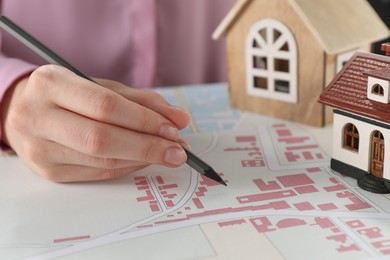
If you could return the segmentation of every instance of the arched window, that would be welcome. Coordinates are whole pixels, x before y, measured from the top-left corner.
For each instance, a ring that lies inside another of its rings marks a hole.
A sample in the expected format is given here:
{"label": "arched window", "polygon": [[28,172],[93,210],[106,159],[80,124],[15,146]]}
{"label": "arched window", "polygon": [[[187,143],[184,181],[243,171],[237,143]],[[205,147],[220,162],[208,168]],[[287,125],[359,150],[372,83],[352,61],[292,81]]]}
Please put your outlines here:
{"label": "arched window", "polygon": [[297,102],[297,49],[295,41],[291,32],[285,25],[278,21],[273,19],[264,19],[254,24],[251,28],[247,36],[246,57],[247,93],[251,95],[280,100],[295,103]]}
{"label": "arched window", "polygon": [[343,148],[349,150],[356,152],[360,151],[359,150],[359,134],[358,130],[354,124],[350,123],[349,123],[345,125],[343,131]]}
{"label": "arched window", "polygon": [[371,93],[377,95],[382,96],[384,95],[384,91],[383,87],[379,84],[375,84],[372,86]]}

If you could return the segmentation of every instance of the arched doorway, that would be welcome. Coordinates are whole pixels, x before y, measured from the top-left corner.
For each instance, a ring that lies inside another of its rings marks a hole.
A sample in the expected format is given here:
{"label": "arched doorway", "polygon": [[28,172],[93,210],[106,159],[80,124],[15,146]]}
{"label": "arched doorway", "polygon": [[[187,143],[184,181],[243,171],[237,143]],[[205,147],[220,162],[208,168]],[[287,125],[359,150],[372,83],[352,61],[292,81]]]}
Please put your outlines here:
{"label": "arched doorway", "polygon": [[371,138],[371,142],[370,163],[370,174],[380,178],[383,178],[383,166],[385,149],[384,144],[384,139],[383,134],[379,131],[377,130],[372,133]]}

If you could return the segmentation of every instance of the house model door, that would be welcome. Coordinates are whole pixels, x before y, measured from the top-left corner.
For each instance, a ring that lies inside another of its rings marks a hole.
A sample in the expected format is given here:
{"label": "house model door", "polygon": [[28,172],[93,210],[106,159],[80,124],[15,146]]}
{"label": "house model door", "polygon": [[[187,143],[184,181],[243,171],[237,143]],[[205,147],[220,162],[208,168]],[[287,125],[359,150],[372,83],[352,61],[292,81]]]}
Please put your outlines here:
{"label": "house model door", "polygon": [[382,133],[379,131],[374,131],[371,138],[371,144],[370,165],[370,174],[380,178],[383,178],[383,172],[384,152],[385,152],[384,145],[384,139]]}

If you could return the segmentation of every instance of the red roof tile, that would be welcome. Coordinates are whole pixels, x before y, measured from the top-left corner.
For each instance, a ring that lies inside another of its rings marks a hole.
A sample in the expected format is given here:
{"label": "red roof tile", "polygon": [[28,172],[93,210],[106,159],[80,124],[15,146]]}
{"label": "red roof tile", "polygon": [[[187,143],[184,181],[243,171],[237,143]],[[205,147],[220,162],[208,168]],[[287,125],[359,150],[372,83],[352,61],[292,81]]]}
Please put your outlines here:
{"label": "red roof tile", "polygon": [[369,76],[374,77],[385,80],[390,80],[390,68],[386,68],[382,69],[371,71],[364,72],[363,74]]}
{"label": "red roof tile", "polygon": [[348,62],[325,89],[320,96],[319,101],[320,102],[327,105],[374,119],[385,122],[390,123],[390,105],[367,99],[367,86],[368,76],[364,74],[366,73],[380,70],[389,72],[390,66],[390,57],[368,53],[357,52]]}

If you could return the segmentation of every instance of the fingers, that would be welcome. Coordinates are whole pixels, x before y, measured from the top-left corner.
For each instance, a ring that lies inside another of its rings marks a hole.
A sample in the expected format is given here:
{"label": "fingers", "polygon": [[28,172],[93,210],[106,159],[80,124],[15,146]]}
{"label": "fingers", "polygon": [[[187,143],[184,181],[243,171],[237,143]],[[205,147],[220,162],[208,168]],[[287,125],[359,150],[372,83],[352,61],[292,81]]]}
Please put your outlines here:
{"label": "fingers", "polygon": [[[109,124],[115,125],[143,133],[159,136],[171,140],[175,140],[179,137],[178,128],[168,119],[156,112],[135,102],[130,101],[122,96],[85,79],[73,76],[71,71],[63,70],[58,79],[62,85],[54,87],[50,86],[49,97],[54,104],[62,108],[79,114],[92,119]],[[53,67],[37,70],[31,78],[44,85],[40,82],[48,83],[47,78],[51,76],[52,71],[47,71]]]}
{"label": "fingers", "polygon": [[[36,124],[40,126],[35,134],[39,137],[57,142],[72,149],[88,155],[103,158],[114,158],[122,160],[130,160],[148,163],[161,164],[170,167],[178,166],[186,162],[187,157],[179,144],[156,136],[144,134],[89,119],[65,110],[57,109],[53,109],[44,117],[38,118]],[[50,118],[50,120],[45,119]]]}
{"label": "fingers", "polygon": [[71,182],[90,181],[105,180],[119,177],[141,169],[149,165],[138,161],[136,162],[106,158],[100,158],[89,156],[55,143],[37,139],[22,141],[22,149],[18,149],[18,154],[34,172],[51,181],[58,182]]}
{"label": "fingers", "polygon": [[100,158],[87,155],[53,142],[36,139],[30,139],[21,145],[22,149],[18,149],[18,155],[26,162],[30,169],[46,179],[56,182],[71,182],[90,181],[105,180],[119,177],[141,169],[149,165],[142,162],[137,162],[107,158]]}
{"label": "fingers", "polygon": [[85,166],[104,169],[117,169],[133,167],[144,167],[149,165],[148,163],[128,160],[124,160],[113,158],[106,158],[91,156],[72,149],[63,145],[49,141],[45,140],[41,140],[38,142],[31,143],[29,147],[25,146],[25,150],[27,153],[27,157],[41,167],[50,167],[57,164]]}
{"label": "fingers", "polygon": [[103,169],[83,166],[73,165],[56,165],[52,168],[47,167],[41,171],[41,176],[51,181],[56,182],[77,182],[94,181],[107,180],[117,178],[128,174],[135,171],[143,168],[145,166],[139,166],[129,167],[117,169]]}
{"label": "fingers", "polygon": [[136,90],[129,88],[129,95],[128,99],[151,109],[152,110],[157,112],[164,116],[176,125],[178,129],[182,129],[186,127],[189,123],[190,118],[187,113],[180,109],[176,107],[169,105],[159,94],[148,90]]}
{"label": "fingers", "polygon": [[39,68],[29,77],[19,82],[9,104],[4,127],[8,142],[22,159],[36,172],[48,179],[59,182],[98,180],[108,179],[120,176],[142,168],[150,164],[159,164],[170,167],[176,167],[186,162],[187,158],[185,153],[179,142],[186,145],[183,140],[178,139],[178,131],[188,123],[188,116],[181,111],[169,105],[160,95],[150,92],[132,90],[117,83],[113,82],[113,90],[99,86],[89,81],[76,76],[71,72],[59,66],[48,65]]}
{"label": "fingers", "polygon": [[162,96],[157,93],[147,90],[134,89],[114,81],[98,79],[99,84],[116,92],[128,99],[141,105],[147,107],[152,110],[162,115],[168,119],[176,125],[180,129],[185,128],[188,124],[190,119],[187,113],[180,109],[176,107],[170,105]]}

